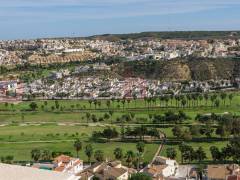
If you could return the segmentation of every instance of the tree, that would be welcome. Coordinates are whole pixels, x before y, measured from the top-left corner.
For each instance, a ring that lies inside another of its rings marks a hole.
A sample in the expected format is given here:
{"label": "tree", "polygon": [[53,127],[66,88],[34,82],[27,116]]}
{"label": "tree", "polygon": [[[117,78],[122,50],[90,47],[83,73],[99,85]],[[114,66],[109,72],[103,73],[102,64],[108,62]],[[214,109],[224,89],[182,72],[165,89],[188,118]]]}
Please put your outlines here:
{"label": "tree", "polygon": [[206,155],[206,154],[203,149],[204,148],[200,147],[196,150],[195,155],[196,153],[196,159],[200,162],[207,158]]}
{"label": "tree", "polygon": [[197,125],[192,125],[190,128],[191,135],[194,136],[199,136],[200,134],[200,127]]}
{"label": "tree", "polygon": [[185,107],[187,103],[187,100],[185,98],[181,100],[182,107]]}
{"label": "tree", "polygon": [[227,97],[227,94],[225,93],[221,93],[220,95],[221,99],[223,101],[224,107],[225,105],[225,101]]}
{"label": "tree", "polygon": [[222,155],[218,148],[215,146],[211,146],[210,149],[211,155],[213,160],[216,161],[221,160],[222,159]]}
{"label": "tree", "polygon": [[111,125],[112,123],[112,117],[114,113],[114,112],[115,111],[111,110],[110,109],[109,114],[111,118]]}
{"label": "tree", "polygon": [[143,153],[144,151],[145,146],[144,142],[138,142],[136,145],[136,147],[139,153]]}
{"label": "tree", "polygon": [[175,159],[177,155],[177,152],[175,148],[171,147],[170,147],[166,149],[166,153],[168,158],[173,159]]}
{"label": "tree", "polygon": [[12,164],[14,157],[15,156],[9,155],[5,156],[7,157],[1,157],[1,162],[4,163],[8,164]]}
{"label": "tree", "polygon": [[29,105],[30,109],[33,111],[35,111],[38,107],[39,106],[35,103],[37,102],[31,102]]}
{"label": "tree", "polygon": [[88,100],[88,102],[91,110],[91,106],[93,101],[92,100]]}
{"label": "tree", "polygon": [[41,158],[42,156],[42,160],[48,161],[51,160],[51,152],[48,150],[44,150],[42,153]]}
{"label": "tree", "polygon": [[130,180],[151,180],[152,178],[148,175],[144,173],[135,173],[137,174],[133,174],[129,179]]}
{"label": "tree", "polygon": [[108,128],[103,130],[103,136],[108,139],[109,142],[110,140],[110,139],[118,137],[118,133],[116,129],[115,128],[111,129],[109,126]]}
{"label": "tree", "polygon": [[34,161],[38,161],[40,159],[41,155],[41,151],[38,149],[33,149],[31,152],[31,157]]}
{"label": "tree", "polygon": [[231,151],[231,156],[233,160],[237,163],[240,163],[240,138],[238,137],[234,137],[234,138],[230,140],[229,145],[228,143],[227,147],[229,151],[230,153]]}
{"label": "tree", "polygon": [[194,156],[194,151],[192,147],[185,144],[186,143],[182,143],[179,145],[179,149],[181,153],[182,164],[184,160],[186,161],[187,159],[190,163]]}
{"label": "tree", "polygon": [[207,104],[209,97],[207,93],[205,93],[204,96],[205,102],[205,106],[207,106]]}
{"label": "tree", "polygon": [[127,164],[128,164],[128,167],[132,167],[132,164],[135,159],[135,155],[133,151],[129,150],[131,151],[127,151],[125,156]]}
{"label": "tree", "polygon": [[180,126],[174,126],[172,130],[173,135],[176,137],[181,137],[182,135],[182,130]]}
{"label": "tree", "polygon": [[91,115],[88,111],[86,114],[87,123],[89,123],[90,117],[91,119]]}
{"label": "tree", "polygon": [[123,152],[121,148],[116,148],[114,151],[114,155],[117,160],[121,160],[123,157]]}
{"label": "tree", "polygon": [[107,100],[106,103],[106,105],[108,108],[109,109],[111,105],[111,101],[109,100]]}
{"label": "tree", "polygon": [[232,93],[228,95],[228,98],[230,102],[230,106],[232,103],[232,102],[234,95]]}
{"label": "tree", "polygon": [[77,157],[79,158],[79,152],[82,148],[82,141],[81,143],[80,139],[76,139],[74,143],[74,147],[77,153]]}
{"label": "tree", "polygon": [[99,150],[96,150],[94,154],[94,159],[95,157],[96,161],[100,162],[104,160],[104,155],[103,151]]}
{"label": "tree", "polygon": [[214,103],[217,98],[217,96],[218,95],[214,94],[210,97],[211,103],[212,101],[212,107]]}
{"label": "tree", "polygon": [[93,155],[93,148],[91,144],[89,144],[85,146],[85,153],[88,158],[88,162],[90,163],[92,155]]}

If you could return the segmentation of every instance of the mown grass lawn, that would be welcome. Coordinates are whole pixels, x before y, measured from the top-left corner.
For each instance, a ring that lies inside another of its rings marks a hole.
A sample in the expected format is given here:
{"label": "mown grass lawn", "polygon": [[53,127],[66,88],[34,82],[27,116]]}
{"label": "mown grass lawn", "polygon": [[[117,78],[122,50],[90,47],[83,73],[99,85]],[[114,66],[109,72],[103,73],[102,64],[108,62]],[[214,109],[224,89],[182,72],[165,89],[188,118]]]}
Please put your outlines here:
{"label": "mown grass lawn", "polygon": [[[208,107],[184,108],[146,108],[144,100],[132,100],[129,104],[125,103],[125,109],[117,107],[118,105],[122,106],[121,101],[119,104],[116,100],[113,104],[112,102],[111,109],[114,105],[114,113],[112,117],[99,123],[99,125],[80,126],[72,123],[87,123],[86,113],[94,114],[97,118],[102,117],[109,111],[106,105],[106,101],[101,101],[101,109],[95,109],[92,103],[91,110],[88,101],[84,100],[63,100],[59,101],[60,106],[65,106],[66,111],[51,111],[51,106],[55,105],[55,101],[47,101],[46,111],[44,111],[40,108],[38,108],[36,112],[26,111],[20,111],[29,109],[30,102],[22,102],[13,106],[9,105],[6,108],[5,104],[0,104],[0,124],[14,124],[9,126],[0,127],[0,156],[13,155],[16,160],[30,160],[30,151],[35,148],[46,149],[53,151],[69,151],[74,154],[75,152],[72,145],[74,139],[79,138],[86,144],[93,131],[98,131],[103,129],[104,124],[110,124],[112,118],[113,122],[113,125],[116,124],[116,119],[127,113],[135,113],[135,120],[126,123],[135,124],[138,118],[144,118],[148,121],[140,123],[152,123],[149,119],[149,114],[162,114],[169,110],[176,112],[180,110],[184,111],[190,118],[183,123],[188,124],[196,124],[194,119],[197,114],[216,113],[221,113],[230,112],[240,116],[240,94],[235,94],[234,100],[230,106],[227,100],[227,106],[220,105],[218,108],[210,106],[212,102],[208,101]],[[136,151],[135,143],[107,142],[109,143],[93,143],[94,149],[104,150],[106,158],[113,158],[113,151],[116,147],[120,147],[124,149],[124,151],[131,150]],[[211,156],[209,148],[214,145],[221,148],[227,144],[227,141],[203,142],[189,142],[188,144],[193,146],[193,148],[203,147],[203,148],[207,154],[207,159],[211,161]],[[159,144],[147,144],[144,160],[149,161],[153,156]],[[168,138],[174,138],[172,132],[172,127],[159,129],[165,132]],[[83,109],[70,110],[72,105],[77,106],[77,105]],[[44,104],[44,101],[37,101],[38,107],[40,107]],[[166,145],[161,155],[166,155],[166,148],[171,145]],[[82,159],[86,160],[86,157],[82,151],[80,155]],[[26,123],[38,123],[34,126],[30,125],[25,126]],[[178,151],[177,159],[180,163],[180,152]],[[42,122],[48,122],[48,125],[43,125]],[[178,149],[177,144],[172,146]],[[214,133],[212,137],[217,137]],[[157,101],[157,107],[159,104]],[[24,120],[22,117],[24,114]]]}
{"label": "mown grass lawn", "polygon": [[[76,153],[73,147],[73,142],[53,142],[49,143],[31,143],[19,144],[15,143],[11,144],[1,144],[0,149],[0,156],[14,155],[14,160],[19,161],[30,161],[31,159],[31,150],[35,148],[43,150],[48,149],[46,150],[55,151],[67,151],[71,152],[76,157]],[[129,150],[136,152],[136,144],[134,143],[108,142],[110,143],[91,143],[95,151],[96,150],[102,150],[104,153],[105,158],[109,159],[114,159],[114,157],[113,153],[115,148],[119,147],[123,149],[124,153],[125,153]],[[157,144],[146,144],[144,156],[144,161],[149,162],[153,157],[159,145]],[[84,153],[83,149],[81,152],[80,150],[80,158],[84,160],[85,161],[87,161],[87,157]],[[89,143],[85,142],[84,141],[83,146],[84,146]]]}

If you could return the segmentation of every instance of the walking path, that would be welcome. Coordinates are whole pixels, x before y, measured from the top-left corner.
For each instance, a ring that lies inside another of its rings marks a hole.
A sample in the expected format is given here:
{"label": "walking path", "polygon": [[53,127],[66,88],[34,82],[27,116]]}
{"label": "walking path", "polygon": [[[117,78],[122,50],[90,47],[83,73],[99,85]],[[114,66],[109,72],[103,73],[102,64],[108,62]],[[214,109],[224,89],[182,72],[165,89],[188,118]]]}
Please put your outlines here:
{"label": "walking path", "polygon": [[150,163],[151,166],[154,162],[156,158],[156,157],[160,155],[164,147],[164,145],[166,141],[166,134],[164,132],[160,131],[160,137],[162,134],[161,140],[162,138],[162,141],[154,156],[151,162]]}

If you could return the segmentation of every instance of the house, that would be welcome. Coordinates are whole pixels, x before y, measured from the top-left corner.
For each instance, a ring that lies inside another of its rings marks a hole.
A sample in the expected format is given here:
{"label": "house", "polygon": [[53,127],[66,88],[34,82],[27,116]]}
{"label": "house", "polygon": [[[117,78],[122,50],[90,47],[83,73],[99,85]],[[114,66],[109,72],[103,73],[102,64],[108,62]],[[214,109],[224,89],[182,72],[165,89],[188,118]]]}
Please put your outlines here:
{"label": "house", "polygon": [[211,180],[226,180],[228,176],[229,177],[231,178],[231,175],[237,175],[239,174],[240,176],[240,170],[238,165],[234,164],[230,164],[228,165],[208,165],[207,169],[208,175],[208,179]]}
{"label": "house", "polygon": [[45,170],[29,167],[14,165],[12,165],[0,163],[0,168],[1,180],[78,180],[79,178],[80,177],[66,173],[57,172],[53,171]]}
{"label": "house", "polygon": [[101,180],[111,179],[114,180],[127,180],[131,174],[136,173],[136,171],[132,169],[130,169],[122,165],[120,161],[113,161],[111,162],[99,162],[85,169],[81,172],[76,175],[80,177],[80,180],[90,180],[94,178],[92,177],[96,177],[100,179]]}
{"label": "house", "polygon": [[168,178],[166,179],[173,180],[193,180],[198,179],[198,176],[197,167],[193,165],[179,165],[176,171],[176,174],[175,175]]}
{"label": "house", "polygon": [[227,175],[227,180],[240,180],[240,175],[229,175],[228,177]]}
{"label": "house", "polygon": [[63,155],[59,155],[61,156],[56,157],[53,162],[55,169],[54,167],[54,171],[62,172],[66,172],[72,174],[76,174],[83,170],[83,161],[78,158],[73,158],[69,156]]}
{"label": "house", "polygon": [[168,178],[166,177],[174,176],[176,173],[176,169],[177,171],[178,166],[177,162],[174,160],[169,159],[161,156],[157,156],[155,159],[155,161],[147,167],[141,170],[141,172],[143,172],[149,175],[155,180],[160,180]]}

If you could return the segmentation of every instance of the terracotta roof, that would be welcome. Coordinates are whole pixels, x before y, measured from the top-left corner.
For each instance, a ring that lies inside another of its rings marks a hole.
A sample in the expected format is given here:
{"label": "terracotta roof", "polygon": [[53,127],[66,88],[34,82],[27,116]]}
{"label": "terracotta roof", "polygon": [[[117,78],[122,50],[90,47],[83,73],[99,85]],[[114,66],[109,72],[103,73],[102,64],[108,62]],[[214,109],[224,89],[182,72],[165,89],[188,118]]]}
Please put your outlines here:
{"label": "terracotta roof", "polygon": [[65,169],[65,166],[58,166],[60,167],[56,167],[54,170],[54,171],[61,172]]}
{"label": "terracotta roof", "polygon": [[55,164],[56,163],[57,163],[61,162],[66,163],[70,162],[71,157],[70,156],[62,155],[61,155],[57,157],[54,159]]}
{"label": "terracotta roof", "polygon": [[105,169],[103,173],[103,174],[106,179],[106,176],[110,177],[114,177],[117,178],[126,173],[128,171],[126,169],[120,168],[114,168],[110,167],[110,168]]}
{"label": "terracotta roof", "polygon": [[235,170],[239,167],[235,165],[208,165],[208,178],[213,179],[223,179],[225,180],[227,175],[232,175],[234,171]]}
{"label": "terracotta roof", "polygon": [[162,170],[166,168],[168,166],[166,165],[153,165],[144,170],[144,172],[152,176],[156,176],[158,174],[162,174]]}

